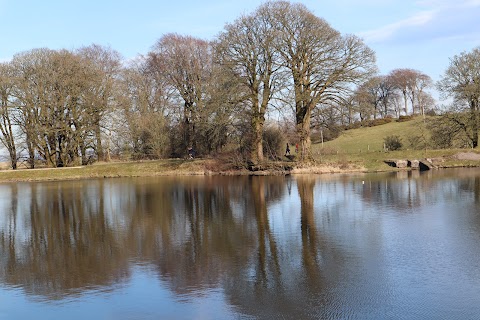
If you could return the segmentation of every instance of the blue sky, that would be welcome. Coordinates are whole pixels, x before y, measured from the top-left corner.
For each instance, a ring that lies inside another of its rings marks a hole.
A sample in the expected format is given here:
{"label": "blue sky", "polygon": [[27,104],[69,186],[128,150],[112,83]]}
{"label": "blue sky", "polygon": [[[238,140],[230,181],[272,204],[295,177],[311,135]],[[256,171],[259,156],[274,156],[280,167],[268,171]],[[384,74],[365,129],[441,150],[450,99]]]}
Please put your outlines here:
{"label": "blue sky", "polygon": [[[147,53],[156,40],[164,34],[172,32],[212,40],[225,25],[244,13],[250,13],[264,2],[260,0],[202,0],[167,1],[83,0],[48,0],[44,1],[24,0],[0,0],[0,26],[1,34],[0,61],[8,61],[16,53],[40,47],[73,49],[94,43],[109,46],[118,51],[127,59]],[[438,80],[449,64],[449,58],[480,45],[480,0],[301,0],[313,13],[323,18],[343,34],[349,33],[359,35],[376,53],[380,71],[383,75],[396,68],[415,68]]]}

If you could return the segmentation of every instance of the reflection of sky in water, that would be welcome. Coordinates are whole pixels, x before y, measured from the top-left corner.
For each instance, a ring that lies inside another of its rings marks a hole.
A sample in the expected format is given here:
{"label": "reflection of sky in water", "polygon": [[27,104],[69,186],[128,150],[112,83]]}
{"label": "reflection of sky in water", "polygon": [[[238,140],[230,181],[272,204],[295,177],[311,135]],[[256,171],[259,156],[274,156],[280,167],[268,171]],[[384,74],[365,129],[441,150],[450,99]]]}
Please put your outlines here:
{"label": "reflection of sky in water", "polygon": [[[26,241],[29,236],[26,232],[29,223],[27,220],[28,216],[22,216],[15,218],[12,214],[12,210],[16,207],[21,212],[29,210],[27,209],[22,201],[22,198],[29,198],[30,194],[28,189],[22,188],[22,184],[20,182],[18,188],[17,188],[15,184],[0,184],[0,231],[3,232],[8,233],[19,241]],[[13,189],[17,189],[19,190],[15,196],[14,194]],[[17,203],[13,204],[12,199],[17,199]],[[20,250],[20,247],[16,247],[16,250]]]}
{"label": "reflection of sky in water", "polygon": [[[99,251],[87,247],[84,251],[73,251],[75,240],[59,248],[69,254],[106,254],[121,247],[111,258],[119,260],[102,271],[106,280],[93,287],[58,281],[66,292],[55,299],[36,293],[35,287],[43,284],[21,280],[29,273],[21,273],[0,286],[0,318],[29,319],[38,314],[44,319],[63,319],[67,313],[69,319],[155,319],[159,317],[181,319],[235,318],[239,313],[254,316],[278,316],[279,309],[293,307],[291,313],[314,318],[396,318],[400,315],[408,315],[412,318],[449,317],[471,318],[480,311],[480,249],[479,172],[473,171],[444,171],[413,176],[409,173],[349,176],[330,176],[271,178],[191,178],[184,180],[147,179],[143,180],[109,179],[85,182],[0,184],[0,231],[14,237],[17,259],[26,253],[31,235],[30,199],[35,192],[39,210],[49,208],[45,202],[54,199],[56,191],[68,206],[81,205],[84,222],[91,228],[104,221],[110,240],[94,237]],[[10,212],[15,209],[14,192],[18,198],[16,219]],[[312,203],[309,194],[313,194],[313,207],[302,207],[302,203]],[[3,258],[0,264],[5,272],[8,259]],[[22,284],[33,288],[28,294],[21,288]],[[85,277],[88,285],[100,279]],[[98,236],[76,230],[80,236]],[[266,228],[261,227],[264,212]],[[305,190],[303,200],[298,189]],[[42,220],[41,229],[49,226]],[[258,197],[262,189],[267,196]],[[73,205],[72,198],[81,201]]]}
{"label": "reflection of sky in water", "polygon": [[[23,295],[20,289],[4,291],[0,285],[0,319],[13,319],[18,320],[39,318],[52,320],[59,319],[83,320],[88,319],[158,319],[159,315],[164,319],[216,319],[218,314],[222,314],[222,318],[226,315],[232,315],[236,313],[226,302],[222,289],[211,289],[203,291],[199,294],[192,294],[176,295],[169,289],[169,283],[159,279],[156,272],[140,266],[132,266],[132,276],[130,280],[110,292],[94,291],[86,291],[77,297],[56,302],[51,302],[43,300],[34,300]],[[29,308],[10,308],[10,306],[21,306],[26,304]]]}

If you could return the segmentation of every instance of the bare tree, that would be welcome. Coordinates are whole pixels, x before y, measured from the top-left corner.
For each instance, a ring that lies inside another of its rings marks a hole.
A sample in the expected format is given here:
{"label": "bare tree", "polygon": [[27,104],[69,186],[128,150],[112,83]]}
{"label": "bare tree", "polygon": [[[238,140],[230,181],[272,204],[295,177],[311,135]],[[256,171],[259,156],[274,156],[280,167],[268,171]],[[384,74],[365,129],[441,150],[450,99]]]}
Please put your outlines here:
{"label": "bare tree", "polygon": [[0,66],[0,130],[1,134],[0,139],[1,143],[5,146],[9,154],[11,167],[13,170],[17,169],[17,150],[14,131],[13,116],[16,111],[13,101],[13,92],[15,84],[11,65],[8,63],[1,63]]}
{"label": "bare tree", "polygon": [[371,96],[368,91],[364,90],[363,91],[360,86],[352,95],[352,99],[353,111],[358,114],[361,122],[370,119],[375,114],[375,109],[371,102]]}
{"label": "bare tree", "polygon": [[79,56],[67,50],[60,50],[36,49],[15,56],[12,62],[15,84],[14,95],[19,106],[19,112],[18,123],[25,136],[29,159],[30,167],[34,168],[36,155],[43,158],[48,166],[66,166],[75,162],[81,154],[83,163],[85,163],[87,145],[93,145],[92,138],[96,116],[94,109],[90,108],[85,97],[92,90],[92,83],[98,79],[98,74],[90,64]]}
{"label": "bare tree", "polygon": [[254,13],[248,16],[242,16],[233,23],[226,25],[225,31],[220,34],[216,44],[217,62],[229,69],[245,89],[246,94],[245,98],[248,102],[246,110],[251,120],[252,132],[253,136],[251,145],[250,160],[255,163],[263,160],[263,142],[262,135],[268,105],[273,95],[279,86],[279,59],[274,47],[276,32],[272,27],[267,6],[262,6]]}
{"label": "bare tree", "polygon": [[295,113],[297,130],[300,141],[300,160],[311,158],[310,151],[310,120],[313,109],[331,100],[336,100],[350,91],[352,84],[361,82],[376,71],[374,52],[365,45],[359,38],[349,35],[344,37],[324,20],[315,16],[303,5],[281,1],[279,2],[268,2],[264,5],[271,14],[274,28],[279,31],[276,45],[285,65],[291,73],[295,95]]}
{"label": "bare tree", "polygon": [[240,85],[237,77],[228,69],[218,64],[214,64],[212,71],[212,76],[207,86],[207,95],[208,99],[204,109],[200,114],[197,129],[200,144],[204,152],[211,154],[219,151],[229,143],[231,139],[235,139],[235,133],[240,123],[244,121],[246,100],[244,100],[245,94],[245,88]]}
{"label": "bare tree", "polygon": [[104,47],[94,44],[89,46],[81,48],[75,52],[83,59],[85,65],[89,66],[96,76],[89,79],[89,90],[86,90],[83,95],[83,102],[90,115],[95,135],[95,143],[93,147],[97,154],[98,160],[106,160],[102,143],[101,130],[102,119],[108,111],[112,109],[115,99],[116,88],[115,87],[121,67],[121,55],[116,51],[108,47]]}
{"label": "bare tree", "polygon": [[436,102],[435,100],[430,93],[423,91],[419,91],[417,95],[417,97],[418,105],[421,111],[423,116],[429,111],[430,111],[434,110]]}
{"label": "bare tree", "polygon": [[355,121],[356,115],[356,107],[355,94],[353,93],[351,94],[350,94],[344,99],[340,105],[342,109],[342,115],[343,115],[341,123],[343,125],[350,125]]}
{"label": "bare tree", "polygon": [[167,34],[158,40],[149,56],[149,60],[153,68],[156,68],[165,74],[171,86],[175,88],[184,101],[183,116],[183,123],[184,147],[196,147],[195,130],[195,125],[199,114],[204,107],[206,99],[206,86],[210,78],[212,69],[212,57],[210,44],[206,41],[188,36],[183,36],[176,34]]}
{"label": "bare tree", "polygon": [[19,115],[16,121],[25,137],[25,142],[28,155],[28,161],[29,167],[33,169],[35,166],[35,155],[37,147],[37,126],[39,114],[46,94],[46,90],[47,86],[44,80],[47,78],[45,68],[52,51],[48,49],[42,48],[20,53],[15,55],[12,60],[12,64],[15,82],[14,96],[18,103],[19,111]]}
{"label": "bare tree", "polygon": [[396,69],[391,71],[388,77],[389,82],[402,93],[404,100],[404,111],[406,116],[408,113],[408,98],[410,101],[412,110],[412,114],[418,113],[417,109],[420,108],[420,112],[424,115],[425,110],[423,109],[418,97],[421,96],[426,88],[432,87],[432,79],[427,75],[417,70],[411,69]]}
{"label": "bare tree", "polygon": [[154,69],[150,70],[147,58],[140,57],[135,60],[130,62],[129,66],[122,72],[122,91],[124,94],[123,105],[123,113],[128,124],[127,129],[128,129],[134,158],[163,158],[169,154],[168,142],[167,113],[173,94],[171,87],[167,86],[165,78]]}
{"label": "bare tree", "polygon": [[397,95],[394,84],[390,80],[389,76],[380,76],[381,79],[379,87],[380,104],[382,107],[382,117],[386,117],[393,112],[395,112],[395,102]]}
{"label": "bare tree", "polygon": [[468,128],[472,148],[478,147],[479,116],[480,94],[480,46],[469,52],[464,52],[451,58],[450,64],[442,78],[436,85],[444,98],[454,98],[454,103],[459,107],[469,110],[469,117],[467,122],[463,122],[462,126]]}
{"label": "bare tree", "polygon": [[[412,80],[414,77],[414,70],[410,69],[396,69],[392,71],[388,74],[389,80],[398,90],[402,93],[404,101],[404,110],[406,116],[408,113],[408,93],[411,86]],[[412,107],[412,115],[414,112],[413,105]]]}
{"label": "bare tree", "polygon": [[87,141],[91,136],[93,119],[95,114],[86,108],[82,98],[86,92],[91,89],[90,81],[96,77],[96,72],[87,66],[78,55],[66,50],[51,51],[49,59],[44,67],[46,70],[44,82],[46,86],[46,95],[40,108],[37,120],[37,139],[39,146],[39,151],[50,165],[61,166],[67,166],[75,162],[80,155],[85,158],[85,145],[89,143]]}
{"label": "bare tree", "polygon": [[417,70],[416,78],[413,86],[410,91],[411,91],[411,101],[413,106],[416,102],[418,109],[419,107],[421,115],[425,115],[425,108],[431,103],[432,97],[424,90],[433,86],[433,82],[431,77]]}
{"label": "bare tree", "polygon": [[369,79],[364,83],[357,88],[356,92],[357,96],[357,100],[362,104],[369,105],[371,110],[372,110],[373,118],[376,119],[378,115],[382,114],[381,105],[384,98],[382,90],[382,84],[383,80],[381,76],[376,76]]}

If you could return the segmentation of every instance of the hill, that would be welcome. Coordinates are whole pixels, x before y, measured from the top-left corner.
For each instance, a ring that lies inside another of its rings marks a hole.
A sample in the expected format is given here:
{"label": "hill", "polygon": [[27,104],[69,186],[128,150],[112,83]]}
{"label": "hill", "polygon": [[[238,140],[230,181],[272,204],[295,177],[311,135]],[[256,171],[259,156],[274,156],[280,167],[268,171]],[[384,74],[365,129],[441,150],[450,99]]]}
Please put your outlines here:
{"label": "hill", "polygon": [[[424,122],[422,117],[417,117],[412,120],[403,122],[396,122],[396,121],[378,126],[347,130],[342,133],[337,139],[324,143],[324,148],[329,148],[334,149],[340,153],[354,153],[384,151],[384,138],[388,136],[395,135],[399,136],[405,148],[409,149],[409,137],[420,135],[422,131],[425,127]],[[314,151],[318,151],[322,148],[321,143],[314,144]]]}
{"label": "hill", "polygon": [[[437,159],[442,162],[440,167],[478,166],[480,162],[477,160],[462,159],[454,155],[466,151],[462,149],[451,149],[433,150],[428,148],[416,149],[412,148],[412,142],[417,143],[424,139],[428,141],[428,130],[426,130],[423,117],[417,117],[412,120],[403,122],[393,122],[373,127],[367,127],[356,129],[346,130],[337,139],[323,143],[317,142],[312,145],[312,151],[314,158],[319,162],[342,167],[362,167],[368,171],[382,171],[393,170],[384,161],[388,159],[417,159],[432,158]],[[384,138],[392,135],[396,135],[400,137],[403,144],[402,149],[397,151],[388,151],[384,150]],[[469,152],[475,151],[470,149]]]}

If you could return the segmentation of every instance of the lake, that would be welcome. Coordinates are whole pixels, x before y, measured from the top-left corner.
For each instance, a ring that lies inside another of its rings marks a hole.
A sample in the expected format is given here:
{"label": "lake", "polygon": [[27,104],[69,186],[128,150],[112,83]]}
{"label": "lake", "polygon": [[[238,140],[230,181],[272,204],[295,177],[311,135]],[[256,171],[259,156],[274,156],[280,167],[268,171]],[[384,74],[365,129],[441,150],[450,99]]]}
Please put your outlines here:
{"label": "lake", "polygon": [[405,172],[378,174],[277,176],[271,177],[228,177],[214,176],[170,177],[0,184],[0,319],[480,319],[480,169],[449,169],[426,172]]}

